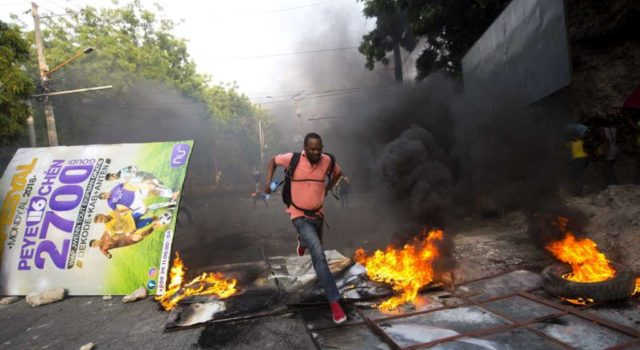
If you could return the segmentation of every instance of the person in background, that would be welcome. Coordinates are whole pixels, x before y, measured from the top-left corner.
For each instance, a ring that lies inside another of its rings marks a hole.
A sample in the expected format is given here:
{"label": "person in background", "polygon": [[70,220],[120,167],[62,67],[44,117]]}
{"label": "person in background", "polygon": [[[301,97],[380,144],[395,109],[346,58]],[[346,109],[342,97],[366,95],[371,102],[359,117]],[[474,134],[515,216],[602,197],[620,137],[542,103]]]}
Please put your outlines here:
{"label": "person in background", "polygon": [[640,114],[638,111],[633,114],[629,115],[628,120],[629,124],[634,132],[634,137],[633,144],[634,142],[634,147],[633,151],[635,159],[635,165],[634,184],[640,185]]}
{"label": "person in background", "polygon": [[351,186],[349,178],[346,176],[342,176],[339,181],[338,186],[338,192],[340,200],[341,206],[343,208],[349,208],[349,195],[351,190]]}
{"label": "person in background", "polygon": [[620,154],[620,149],[617,143],[617,129],[610,120],[603,120],[599,129],[599,132],[601,143],[596,150],[598,155],[601,156],[604,162],[604,172],[607,184],[607,186],[616,185],[619,183],[615,173],[614,165]]}
{"label": "person in background", "polygon": [[257,200],[262,200],[265,205],[265,207],[268,207],[268,195],[262,192],[262,190],[260,182],[256,182],[255,187],[255,192],[252,194],[253,198],[253,207],[255,210]]}
{"label": "person in background", "polygon": [[582,124],[570,124],[567,128],[570,139],[567,143],[567,147],[570,151],[571,157],[570,169],[569,173],[572,186],[572,191],[575,196],[582,196],[584,189],[584,173],[589,163],[589,158],[584,148],[584,140],[585,136],[588,131],[588,127]]}
{"label": "person in background", "polygon": [[261,182],[261,174],[259,170],[255,169],[254,168],[253,175],[254,182],[258,182],[257,183]]}

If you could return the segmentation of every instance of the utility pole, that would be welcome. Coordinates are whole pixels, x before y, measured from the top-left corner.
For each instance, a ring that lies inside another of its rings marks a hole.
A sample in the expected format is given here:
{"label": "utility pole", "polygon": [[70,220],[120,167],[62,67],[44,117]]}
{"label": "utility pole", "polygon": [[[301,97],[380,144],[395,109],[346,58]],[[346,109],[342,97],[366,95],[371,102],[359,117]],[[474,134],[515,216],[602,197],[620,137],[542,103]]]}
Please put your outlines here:
{"label": "utility pole", "polygon": [[400,46],[399,38],[396,42],[395,40],[393,45],[394,67],[394,74],[396,82],[400,82],[400,84],[403,80],[402,64]]}
{"label": "utility pole", "polygon": [[[38,6],[32,1],[32,15],[34,19],[35,45],[36,45],[41,83],[44,90],[48,93],[48,78],[49,68],[46,63],[46,59],[44,53],[44,49],[41,30],[40,27],[40,18],[38,12]],[[46,120],[48,140],[49,146],[57,146],[58,142],[55,121],[52,102],[49,96],[44,96],[44,109]]]}
{"label": "utility pole", "polygon": [[260,149],[260,166],[263,166],[264,162],[264,137],[261,120],[258,120],[259,143]]}
{"label": "utility pole", "polygon": [[36,147],[36,141],[34,123],[33,113],[33,109],[31,101],[28,101],[29,115],[27,119],[27,125],[29,141],[30,147]]}

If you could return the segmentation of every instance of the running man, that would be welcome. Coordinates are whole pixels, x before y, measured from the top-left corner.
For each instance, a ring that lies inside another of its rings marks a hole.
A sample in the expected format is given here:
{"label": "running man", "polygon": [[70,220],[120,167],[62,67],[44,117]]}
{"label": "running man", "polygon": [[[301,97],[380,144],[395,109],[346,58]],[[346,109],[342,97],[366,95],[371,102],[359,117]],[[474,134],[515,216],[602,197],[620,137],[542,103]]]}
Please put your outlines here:
{"label": "running man", "polygon": [[[309,249],[314,269],[329,302],[334,323],[339,324],[345,322],[347,318],[339,303],[341,296],[335,282],[328,265],[322,244],[322,235],[324,220],[323,202],[325,197],[341,176],[341,168],[333,162],[331,157],[323,152],[323,144],[320,136],[315,133],[308,133],[304,139],[304,151],[295,155],[299,155],[297,166],[292,171],[293,175],[291,181],[291,205],[288,206],[287,211],[298,234],[298,245],[297,252],[300,257]],[[276,166],[281,166],[288,170],[295,153],[285,153],[272,157],[268,166],[264,194],[271,194],[271,184]],[[331,181],[326,183],[327,175]]]}

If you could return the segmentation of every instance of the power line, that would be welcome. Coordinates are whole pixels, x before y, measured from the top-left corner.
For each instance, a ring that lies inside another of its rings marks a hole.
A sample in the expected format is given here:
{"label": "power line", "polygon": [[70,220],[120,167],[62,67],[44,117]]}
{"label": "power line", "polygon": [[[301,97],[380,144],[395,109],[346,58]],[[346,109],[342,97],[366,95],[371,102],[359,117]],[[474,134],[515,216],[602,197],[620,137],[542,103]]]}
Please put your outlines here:
{"label": "power line", "polygon": [[222,16],[215,16],[212,18],[216,19],[233,17],[254,16],[269,14],[288,11],[301,9],[316,6],[338,1],[340,0],[329,0],[327,1],[319,2],[310,4],[293,7],[277,9],[273,10],[263,11],[258,12],[246,13],[229,14]]}
{"label": "power line", "polygon": [[275,92],[269,91],[265,92],[263,91],[259,91],[245,92],[244,94],[248,96],[251,95],[261,95],[261,96],[265,95],[280,94],[284,94],[286,93],[287,94],[282,96],[289,96],[293,95],[299,91],[300,90],[292,90],[290,91],[281,91]]}
{"label": "power line", "polygon": [[334,119],[340,118],[343,116],[327,116],[325,117],[319,117],[309,118],[306,120],[311,121],[319,120]]}
{"label": "power line", "polygon": [[308,54],[328,52],[341,51],[356,49],[359,47],[357,46],[351,46],[349,47],[342,47],[336,48],[315,50],[284,53],[273,54],[265,55],[247,56],[233,57],[217,59],[213,59],[199,60],[202,61],[225,61],[242,60],[246,60],[264,58],[272,57],[287,56]]}
{"label": "power line", "polygon": [[[65,11],[66,11],[66,8],[63,7],[53,2],[48,0],[43,0],[47,3],[57,7]],[[42,7],[41,5],[40,7]]]}
{"label": "power line", "polygon": [[[333,93],[350,91],[380,87],[384,87],[389,85],[393,85],[393,83],[388,84],[369,86],[358,86],[349,88],[337,89],[329,89],[313,91],[307,93],[303,97],[303,99],[312,95],[327,94]],[[299,92],[294,92],[286,94],[279,95],[275,95],[282,92],[264,93],[268,96],[260,97],[254,97],[250,99],[260,99],[278,97],[290,97],[295,96],[299,94]]]}
{"label": "power line", "polygon": [[294,94],[296,93],[290,93],[292,94],[276,95],[268,95],[261,97],[254,97],[249,99],[271,99],[281,97],[287,97],[291,98],[296,95]]}
{"label": "power line", "polygon": [[50,18],[57,17],[69,16],[73,15],[69,13],[60,14],[50,13],[52,14],[41,16],[39,17],[42,18]]}
{"label": "power line", "polygon": [[58,7],[62,8],[63,7],[59,4],[63,4],[63,6],[67,6],[72,4],[77,6],[82,9],[83,5],[71,0],[63,0],[65,1],[59,0],[43,0]]}
{"label": "power line", "polygon": [[[135,109],[163,109],[182,108],[188,105],[202,105],[203,107],[206,105],[206,101],[195,101],[191,102],[166,102],[144,103],[125,104],[118,107],[121,109],[126,109],[130,108]],[[367,86],[336,90],[329,90],[318,92],[309,93],[315,96],[305,96],[304,99],[312,99],[336,96],[344,95],[368,89],[381,88],[394,85],[396,84],[392,82],[392,83],[374,86]],[[268,104],[287,102],[292,102],[291,98],[286,100],[259,103],[260,106]],[[258,103],[253,102],[257,107]]]}
{"label": "power line", "polygon": [[71,3],[77,6],[78,6],[81,10],[84,6],[72,0],[66,0],[66,1]]}
{"label": "power line", "polygon": [[[330,90],[312,93],[310,93],[301,99],[312,99],[330,97],[344,95],[358,92],[369,89],[381,88],[391,86],[396,84],[394,83],[390,83],[386,84],[373,86],[367,86],[350,88],[346,89],[334,90]],[[260,105],[274,104],[278,103],[291,102],[291,99],[287,99],[285,100],[274,101],[266,102],[261,102]]]}

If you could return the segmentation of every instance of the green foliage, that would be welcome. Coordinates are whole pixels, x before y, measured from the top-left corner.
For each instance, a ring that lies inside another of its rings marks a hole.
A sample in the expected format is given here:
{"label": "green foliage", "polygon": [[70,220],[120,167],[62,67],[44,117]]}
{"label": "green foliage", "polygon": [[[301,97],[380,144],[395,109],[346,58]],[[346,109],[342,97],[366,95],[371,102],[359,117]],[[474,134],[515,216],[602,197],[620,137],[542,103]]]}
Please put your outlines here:
{"label": "green foliage", "polygon": [[[89,57],[83,58],[84,64],[73,64],[73,74],[97,85],[106,85],[116,83],[114,93],[126,92],[136,79],[142,77],[174,87],[188,95],[196,95],[207,85],[207,78],[197,73],[195,64],[188,54],[185,41],[174,37],[171,33],[176,23],[166,19],[159,19],[157,15],[141,6],[139,0],[122,7],[99,9],[88,6],[78,11],[67,10],[67,16],[46,18],[43,22],[47,61],[49,64],[62,62],[74,53],[78,52],[87,47],[97,48]],[[71,88],[65,74],[66,67],[55,73],[56,89]]]}
{"label": "green foliage", "polygon": [[27,118],[29,114],[29,110],[28,106],[25,102],[33,92],[34,87],[32,82],[28,75],[23,68],[23,64],[29,60],[29,45],[27,41],[22,38],[22,34],[17,26],[13,26],[0,21],[0,145],[7,145],[14,142],[21,136],[24,131]]}
{"label": "green foliage", "polygon": [[385,44],[384,40],[372,40],[378,36],[375,32],[381,30],[380,18],[386,18],[391,13],[401,13],[405,14],[404,30],[408,30],[416,37],[424,38],[426,45],[415,64],[418,70],[418,80],[425,78],[433,71],[443,69],[455,75],[459,74],[461,70],[461,59],[467,51],[508,4],[510,0],[357,0],[365,3],[364,16],[378,18],[378,27],[364,37],[361,47],[366,46],[361,51],[367,58],[367,67],[372,68],[374,61],[385,62],[380,50]]}
{"label": "green foliage", "polygon": [[[150,81],[176,90],[195,104],[202,103],[209,115],[214,134],[210,135],[225,153],[222,163],[227,159],[241,163],[243,168],[255,167],[259,154],[257,131],[258,120],[263,120],[268,132],[274,132],[265,111],[259,109],[245,96],[239,93],[236,86],[212,85],[210,77],[197,73],[195,64],[188,52],[185,40],[171,34],[177,24],[166,18],[158,5],[154,10],[145,9],[138,0],[117,7],[98,9],[87,5],[79,10],[67,9],[65,16],[42,18],[43,34],[47,64],[52,68],[86,48],[91,47],[95,49],[91,54],[81,56],[75,61],[52,73],[50,81],[51,90],[56,91],[94,86],[113,85],[113,89],[83,94],[65,95],[54,100],[59,127],[67,120],[67,128],[58,128],[60,144],[70,144],[87,142],[87,137],[82,135],[82,129],[92,127],[92,118],[114,118],[103,110],[86,113],[93,101],[111,99],[114,113],[120,107],[123,115],[135,115],[136,102],[130,95],[135,84],[139,90],[141,81]],[[33,77],[38,77],[37,62],[33,53],[30,71]],[[157,107],[160,115],[164,105],[160,103]],[[44,123],[39,120],[37,127],[42,128]],[[26,37],[33,37],[33,33],[28,33]],[[38,135],[43,135],[41,128]]]}
{"label": "green foliage", "polygon": [[363,36],[363,39],[359,47],[359,51],[366,57],[366,62],[365,66],[370,70],[374,69],[375,62],[380,62],[386,65],[390,62],[386,54],[401,47],[408,51],[412,51],[415,47],[417,41],[408,28],[406,6],[405,1],[387,0],[357,0],[365,3],[365,7],[363,11],[366,17],[376,17],[376,28]]}
{"label": "green foliage", "polygon": [[444,69],[458,75],[461,71],[461,60],[474,43],[490,25],[510,1],[506,0],[455,0],[449,1],[417,0],[410,2],[408,9],[410,26],[412,31],[416,36],[425,37],[428,45],[423,53],[428,55],[417,64],[419,74],[418,79],[425,78],[432,70]]}

